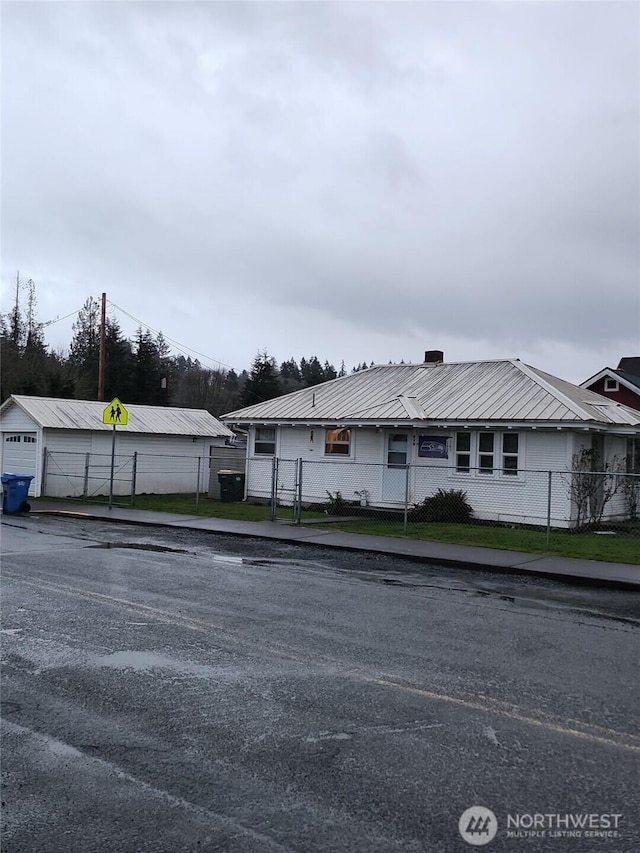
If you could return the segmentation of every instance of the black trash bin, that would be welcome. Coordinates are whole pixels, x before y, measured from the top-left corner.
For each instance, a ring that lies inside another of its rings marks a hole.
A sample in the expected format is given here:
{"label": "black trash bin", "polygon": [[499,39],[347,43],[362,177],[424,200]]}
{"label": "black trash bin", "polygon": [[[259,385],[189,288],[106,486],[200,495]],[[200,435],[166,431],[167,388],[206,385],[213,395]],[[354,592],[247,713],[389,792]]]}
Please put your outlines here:
{"label": "black trash bin", "polygon": [[218,472],[218,479],[220,486],[220,500],[223,502],[238,502],[244,500],[245,479],[245,475],[242,471],[222,470]]}
{"label": "black trash bin", "polygon": [[2,487],[3,491],[2,500],[2,510],[3,514],[13,514],[23,512],[29,512],[30,506],[27,500],[29,488],[34,477],[30,475],[26,475],[4,472],[1,476]]}

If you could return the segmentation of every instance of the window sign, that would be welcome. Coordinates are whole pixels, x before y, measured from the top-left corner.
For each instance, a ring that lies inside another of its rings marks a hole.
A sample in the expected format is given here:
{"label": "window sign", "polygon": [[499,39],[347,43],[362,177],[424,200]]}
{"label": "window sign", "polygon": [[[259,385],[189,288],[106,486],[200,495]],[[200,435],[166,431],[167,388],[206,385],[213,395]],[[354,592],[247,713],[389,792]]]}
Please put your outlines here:
{"label": "window sign", "polygon": [[418,456],[424,458],[437,458],[448,459],[447,442],[447,437],[435,436],[419,436]]}

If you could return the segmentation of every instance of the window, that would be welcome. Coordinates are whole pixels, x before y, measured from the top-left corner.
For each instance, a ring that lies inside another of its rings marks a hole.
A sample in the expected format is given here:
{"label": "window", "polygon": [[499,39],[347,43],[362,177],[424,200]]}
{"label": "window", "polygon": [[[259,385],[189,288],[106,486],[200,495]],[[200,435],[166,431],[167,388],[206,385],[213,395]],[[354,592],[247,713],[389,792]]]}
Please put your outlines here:
{"label": "window", "polygon": [[491,475],[498,473],[508,476],[517,476],[519,472],[519,454],[522,448],[519,434],[515,432],[498,433],[483,430],[476,432],[467,431],[456,433],[455,440],[456,462],[456,469],[458,473],[485,475]]}
{"label": "window", "polygon": [[479,436],[478,452],[479,470],[480,474],[492,474],[494,469],[494,446],[495,434],[491,432],[481,432]]}
{"label": "window", "polygon": [[400,434],[392,434],[388,436],[387,462],[387,466],[391,468],[400,467],[405,467],[407,463],[408,434]]}
{"label": "window", "polygon": [[327,429],[325,437],[325,454],[330,455],[350,455],[350,429]]}
{"label": "window", "polygon": [[614,392],[619,391],[619,384],[618,380],[610,378],[606,378],[604,384],[604,390],[608,392]]}
{"label": "window", "polygon": [[275,428],[266,428],[260,427],[255,430],[254,453],[257,455],[275,455]]}
{"label": "window", "polygon": [[471,457],[470,453],[471,447],[471,434],[468,432],[456,433],[456,470],[459,472],[469,473],[470,469],[470,461]]}
{"label": "window", "polygon": [[25,435],[23,438],[24,443],[36,443],[36,438],[32,436]]}
{"label": "window", "polygon": [[504,433],[502,439],[502,456],[503,458],[502,473],[506,475],[517,475],[518,471],[518,459],[519,437],[518,433]]}
{"label": "window", "polygon": [[19,435],[8,435],[10,436],[6,436],[5,441],[8,442],[20,442],[21,440],[21,436]]}
{"label": "window", "polygon": [[632,437],[627,439],[627,473],[640,474],[640,437]]}

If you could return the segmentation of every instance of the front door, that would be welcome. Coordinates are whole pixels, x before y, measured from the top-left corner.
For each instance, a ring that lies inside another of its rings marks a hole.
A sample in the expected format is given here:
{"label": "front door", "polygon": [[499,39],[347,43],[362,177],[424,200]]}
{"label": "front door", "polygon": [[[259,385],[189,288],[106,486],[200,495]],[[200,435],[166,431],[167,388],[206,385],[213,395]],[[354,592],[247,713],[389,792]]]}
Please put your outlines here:
{"label": "front door", "polygon": [[388,431],[385,435],[385,452],[383,474],[383,485],[382,496],[384,501],[393,502],[405,502],[409,459],[410,436],[409,432]]}

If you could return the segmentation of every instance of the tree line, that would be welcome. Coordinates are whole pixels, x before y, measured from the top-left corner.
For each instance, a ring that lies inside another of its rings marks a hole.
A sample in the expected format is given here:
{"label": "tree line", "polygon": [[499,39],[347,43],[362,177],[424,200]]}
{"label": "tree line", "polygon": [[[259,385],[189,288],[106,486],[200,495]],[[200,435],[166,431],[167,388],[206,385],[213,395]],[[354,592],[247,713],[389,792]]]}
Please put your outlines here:
{"label": "tree line", "polygon": [[[132,340],[124,335],[117,320],[107,316],[105,327],[105,361],[104,400],[117,397],[126,403],[132,403],[206,409],[215,416],[346,375],[344,361],[337,371],[333,365],[314,356],[296,361],[293,357],[279,364],[265,350],[257,353],[249,370],[210,369],[188,356],[171,354],[171,349],[161,332],[153,334],[148,329],[138,328]],[[68,351],[54,351],[44,343],[44,324],[37,322],[35,284],[30,280],[23,284],[17,278],[15,303],[10,311],[0,316],[0,377],[2,402],[12,394],[80,399],[97,399],[101,317],[100,304],[90,296],[79,312],[72,328],[73,334]],[[352,368],[352,372],[367,368],[364,362]]]}

